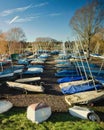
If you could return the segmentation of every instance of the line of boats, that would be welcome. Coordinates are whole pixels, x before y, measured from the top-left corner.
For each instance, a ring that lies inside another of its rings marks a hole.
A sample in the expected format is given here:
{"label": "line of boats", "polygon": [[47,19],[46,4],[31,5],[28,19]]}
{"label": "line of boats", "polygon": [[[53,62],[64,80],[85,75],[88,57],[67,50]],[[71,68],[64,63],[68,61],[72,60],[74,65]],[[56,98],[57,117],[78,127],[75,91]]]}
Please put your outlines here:
{"label": "line of boats", "polygon": [[79,104],[89,103],[101,99],[99,98],[104,98],[104,69],[100,67],[96,64],[90,63],[87,61],[80,59],[78,61],[78,57],[77,56],[77,61],[75,60],[69,60],[72,58],[67,56],[69,55],[67,54],[63,53],[65,54],[59,54],[57,58],[55,59],[56,65],[55,64],[56,70],[55,76],[58,78],[57,83],[58,83],[62,93],[65,94],[65,100],[69,105],[76,104],[81,103]]}
{"label": "line of boats", "polygon": [[[18,89],[17,88],[27,91],[38,92],[44,92],[44,88],[42,84],[41,83],[41,74],[43,73],[44,69],[44,65],[42,65],[50,55],[46,53],[44,53],[39,55],[38,53],[37,58],[35,63],[35,60],[34,55],[30,56],[32,57],[23,58],[25,59],[20,59],[18,60],[16,65],[13,65],[13,61],[10,65],[5,66],[5,70],[4,67],[4,66],[5,65],[1,64],[3,69],[2,70],[0,73],[0,79],[1,81],[5,80],[8,86],[9,87]],[[12,81],[11,79],[9,80],[10,77],[15,77],[15,75],[19,75],[20,78]],[[26,77],[30,76],[28,77],[30,78],[21,78],[25,75],[27,75]],[[40,61],[42,61],[41,65],[40,62]],[[32,61],[34,61],[34,65],[33,63]],[[37,83],[39,80],[39,84]],[[39,62],[36,61],[40,60],[39,61]]]}
{"label": "line of boats", "polygon": [[[82,61],[81,57],[79,60],[71,61],[71,55],[65,54],[60,54],[60,52],[57,58],[55,58],[56,66],[55,64],[56,70],[55,76],[58,77],[57,83],[58,83],[62,93],[65,94],[65,101],[66,99],[69,104],[78,103],[89,102],[93,100],[99,99],[104,96],[104,89],[103,84],[104,86],[104,76],[103,78],[104,70],[102,66],[101,69],[98,65],[91,63],[87,63],[89,62],[84,60]],[[4,69],[0,72],[0,79],[5,78],[3,79],[7,78],[7,79],[12,76],[12,78],[15,74],[19,74],[21,78],[24,75],[28,75],[32,78],[23,78],[17,79],[14,81],[7,81],[8,86],[14,88],[18,88],[23,89],[28,91],[39,92],[44,92],[44,89],[42,85],[41,84],[39,85],[28,84],[26,83],[31,83],[36,81],[40,81],[41,80],[41,76],[37,76],[38,74],[40,75],[42,74],[44,70],[44,66],[42,65],[50,55],[51,54],[46,53],[42,53],[42,54],[35,55],[35,57],[34,59],[34,55],[32,55],[28,57],[23,59],[20,59],[16,62],[18,63],[17,65],[13,65]],[[86,98],[87,99],[83,98],[85,94],[87,95]],[[93,98],[92,94],[92,91],[94,96]],[[2,63],[1,66],[3,65]],[[77,95],[78,93],[78,97]]]}

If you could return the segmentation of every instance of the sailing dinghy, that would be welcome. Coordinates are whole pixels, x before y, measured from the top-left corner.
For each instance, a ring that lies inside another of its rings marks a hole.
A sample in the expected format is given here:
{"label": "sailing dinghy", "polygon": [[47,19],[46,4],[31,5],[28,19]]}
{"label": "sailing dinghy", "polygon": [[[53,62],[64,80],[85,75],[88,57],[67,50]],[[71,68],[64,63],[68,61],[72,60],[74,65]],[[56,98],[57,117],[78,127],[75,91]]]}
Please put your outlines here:
{"label": "sailing dinghy", "polygon": [[72,116],[77,117],[83,119],[89,119],[91,121],[95,121],[100,122],[100,118],[94,111],[89,109],[85,107],[75,106],[71,107],[73,108],[69,108],[69,112]]}
{"label": "sailing dinghy", "polygon": [[30,78],[24,78],[15,80],[16,82],[23,83],[33,82],[41,80],[41,77],[34,77]]}
{"label": "sailing dinghy", "polygon": [[39,85],[41,86],[37,85],[32,85],[20,83],[12,82],[7,82],[8,86],[13,88],[17,88],[20,89],[18,88],[22,89],[33,92],[44,92],[44,90],[43,86]]}
{"label": "sailing dinghy", "polygon": [[79,104],[86,104],[91,102],[96,101],[102,98],[104,98],[104,90],[98,91],[94,90],[92,91],[82,92],[70,95],[66,95],[65,97],[65,101],[70,105]]}
{"label": "sailing dinghy", "polygon": [[79,75],[80,76],[71,76],[60,78],[56,81],[59,83],[63,83],[67,82],[80,80],[85,79],[86,79],[84,75],[83,77]]}
{"label": "sailing dinghy", "polygon": [[59,86],[61,89],[68,86],[68,87],[74,85],[80,85],[92,82],[92,80],[80,80],[78,81],[74,81],[70,82],[60,83]]}
{"label": "sailing dinghy", "polygon": [[13,107],[13,105],[10,101],[2,100],[0,102],[0,113],[3,113],[7,111]]}
{"label": "sailing dinghy", "polygon": [[98,91],[98,89],[102,89],[104,87],[100,84],[94,84],[96,85],[90,84],[84,84],[80,85],[71,85],[61,89],[62,93],[65,94],[71,94],[83,92],[88,91],[95,90],[95,87]]}

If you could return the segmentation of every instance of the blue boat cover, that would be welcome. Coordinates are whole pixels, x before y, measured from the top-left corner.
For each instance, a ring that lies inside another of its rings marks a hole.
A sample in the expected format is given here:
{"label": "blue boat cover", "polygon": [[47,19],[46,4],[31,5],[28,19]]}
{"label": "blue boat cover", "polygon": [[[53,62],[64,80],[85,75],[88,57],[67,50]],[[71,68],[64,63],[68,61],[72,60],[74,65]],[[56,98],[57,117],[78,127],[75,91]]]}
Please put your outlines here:
{"label": "blue boat cover", "polygon": [[44,68],[44,66],[42,65],[32,65],[30,64],[26,67],[31,68]]}
{"label": "blue boat cover", "polygon": [[60,83],[68,82],[75,81],[79,80],[86,79],[84,75],[83,77],[81,76],[76,76],[72,77],[66,77],[58,79],[57,82]]}
{"label": "blue boat cover", "polygon": [[39,74],[43,72],[39,71],[32,71],[26,70],[28,71],[25,71],[21,74],[28,75]]}
{"label": "blue boat cover", "polygon": [[65,70],[62,70],[57,72],[58,74],[67,73],[73,73],[77,71],[75,69],[71,70],[63,69]]}
{"label": "blue boat cover", "polygon": [[78,75],[76,71],[77,70],[63,70],[61,71],[57,71],[59,72],[55,73],[55,76],[59,77],[63,77],[68,76]]}
{"label": "blue boat cover", "polygon": [[90,84],[84,84],[82,85],[74,85],[67,87],[61,89],[62,93],[65,94],[72,94],[81,92],[88,91],[95,90],[95,88],[96,86],[96,89],[101,89],[102,87],[102,85],[100,84],[98,84],[94,86],[93,84],[88,85]]}
{"label": "blue boat cover", "polygon": [[77,76],[79,75],[75,72],[76,73],[60,73],[62,74],[55,73],[55,76],[60,77],[70,77],[78,75]]}

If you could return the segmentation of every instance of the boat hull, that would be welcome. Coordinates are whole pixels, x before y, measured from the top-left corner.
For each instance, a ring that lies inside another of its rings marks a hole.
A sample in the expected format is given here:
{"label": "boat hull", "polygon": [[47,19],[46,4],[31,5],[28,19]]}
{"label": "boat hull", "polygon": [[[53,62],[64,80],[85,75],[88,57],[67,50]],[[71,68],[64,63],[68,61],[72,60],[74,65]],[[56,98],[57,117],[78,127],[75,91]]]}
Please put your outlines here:
{"label": "boat hull", "polygon": [[65,97],[65,101],[70,105],[77,104],[86,104],[91,102],[96,101],[102,98],[104,98],[104,90],[100,91],[98,91],[98,92],[94,90],[94,91],[83,92],[70,95],[66,95]]}
{"label": "boat hull", "polygon": [[13,104],[10,102],[5,100],[1,100],[0,103],[0,113],[3,113],[7,111],[13,107]]}
{"label": "boat hull", "polygon": [[10,86],[8,87],[17,88],[24,89],[25,90],[35,92],[44,92],[44,90],[43,86],[33,85],[26,84],[13,82],[8,82],[6,83]]}

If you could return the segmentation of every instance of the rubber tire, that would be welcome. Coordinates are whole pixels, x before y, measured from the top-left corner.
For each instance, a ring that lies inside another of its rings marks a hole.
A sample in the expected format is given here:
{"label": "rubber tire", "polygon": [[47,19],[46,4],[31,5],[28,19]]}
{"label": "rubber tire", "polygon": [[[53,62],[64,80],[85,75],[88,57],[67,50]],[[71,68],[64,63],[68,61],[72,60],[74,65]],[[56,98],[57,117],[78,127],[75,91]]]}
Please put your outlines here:
{"label": "rubber tire", "polygon": [[91,121],[100,122],[100,118],[96,113],[92,112],[93,113],[89,113],[87,116],[87,118]]}

